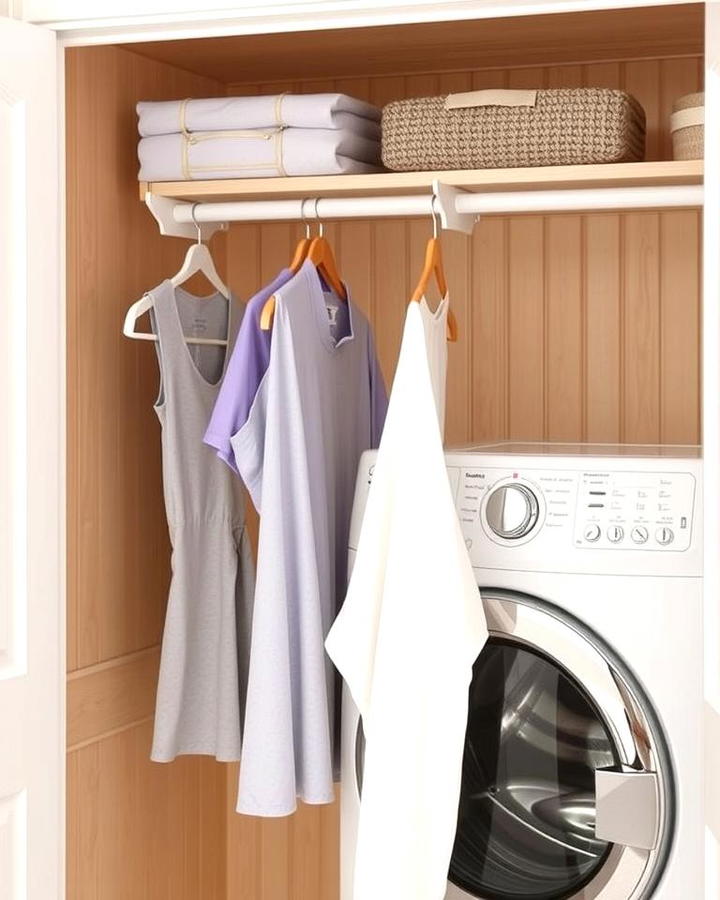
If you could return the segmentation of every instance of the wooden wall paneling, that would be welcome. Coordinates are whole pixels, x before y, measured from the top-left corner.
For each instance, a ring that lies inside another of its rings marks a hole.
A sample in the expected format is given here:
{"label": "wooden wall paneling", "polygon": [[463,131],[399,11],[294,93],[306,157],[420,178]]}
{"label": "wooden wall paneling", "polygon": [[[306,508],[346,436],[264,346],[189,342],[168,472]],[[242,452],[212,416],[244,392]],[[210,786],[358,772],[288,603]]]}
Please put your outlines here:
{"label": "wooden wall paneling", "polygon": [[476,90],[492,88],[507,88],[509,80],[509,70],[493,69],[487,70],[479,70],[471,73],[472,84],[472,88]]}
{"label": "wooden wall paneling", "polygon": [[320,806],[320,838],[321,860],[321,882],[318,900],[338,900],[340,879],[340,789],[337,785],[335,804]]}
{"label": "wooden wall paneling", "polygon": [[660,353],[661,379],[660,440],[664,443],[700,443],[700,403],[700,267],[701,226],[698,211],[662,212],[660,219]]}
{"label": "wooden wall paneling", "polygon": [[299,804],[298,809],[292,820],[291,839],[292,880],[289,900],[314,900],[320,896],[323,876],[322,865],[321,814],[322,808],[318,805]]}
{"label": "wooden wall paneling", "polygon": [[74,664],[82,667],[150,645],[158,641],[167,586],[168,568],[156,565],[158,557],[168,559],[167,535],[159,474],[159,429],[152,406],[157,390],[157,364],[150,344],[129,341],[121,335],[122,316],[129,302],[177,268],[188,243],[161,237],[152,218],[134,197],[137,171],[134,104],[139,97],[156,98],[217,90],[216,84],[109,46],[68,51],[68,168],[71,188],[68,197],[68,330],[73,336],[75,351],[68,364],[68,396],[73,399],[69,414],[69,499],[68,532],[72,579],[70,583]]}
{"label": "wooden wall paneling", "polygon": [[508,87],[511,89],[545,89],[548,85],[548,69],[545,67],[528,67],[524,68],[512,69],[508,71]]}
{"label": "wooden wall paneling", "polygon": [[[378,357],[388,391],[391,389],[392,379],[398,355],[405,315],[405,305],[408,299],[412,277],[407,259],[408,235],[406,221],[387,219],[374,222],[372,228],[374,268],[372,272],[375,340]],[[379,108],[406,95],[406,86],[404,77],[393,77],[372,78],[370,98]]]}
{"label": "wooden wall paneling", "polygon": [[660,149],[662,145],[661,131],[668,129],[668,123],[661,121],[660,108],[660,62],[656,60],[643,60],[624,63],[623,84],[623,89],[635,97],[644,108],[646,116],[646,150],[645,159],[650,160],[656,160],[660,158]]}
{"label": "wooden wall paneling", "polygon": [[227,797],[226,801],[227,851],[226,867],[227,875],[227,900],[262,900],[262,894],[260,857],[260,819],[250,816],[238,815],[235,811],[239,766],[234,764],[227,767]]}
{"label": "wooden wall paneling", "polygon": [[94,743],[68,754],[66,800],[68,813],[67,828],[67,868],[66,879],[68,900],[97,900],[102,896],[100,888],[100,871],[102,855],[99,830],[103,812],[98,803],[99,763],[99,745]]}
{"label": "wooden wall paneling", "polygon": [[473,242],[471,323],[472,321],[472,441],[480,443],[506,439],[508,432],[509,385],[508,344],[509,330],[508,301],[509,291],[508,250],[509,219],[489,216],[476,226]]}
{"label": "wooden wall paneling", "polygon": [[580,65],[550,66],[546,71],[546,79],[547,87],[551,89],[574,88],[582,87],[584,80],[584,67]]}
{"label": "wooden wall paneling", "polygon": [[659,232],[660,213],[630,213],[625,215],[623,336],[624,412],[622,440],[629,443],[658,443],[660,436],[660,366],[659,261],[660,247]]}
{"label": "wooden wall paneling", "polygon": [[585,216],[585,235],[583,284],[586,314],[584,344],[584,438],[591,442],[619,442],[621,438],[621,386],[624,358],[621,354],[622,305],[621,260],[622,217],[611,214],[598,214]]}
{"label": "wooden wall paneling", "polygon": [[218,814],[223,791],[222,770],[209,760],[184,758],[171,765],[150,765],[147,760],[151,737],[150,722],[71,752],[68,760],[68,808],[73,810],[69,833],[68,900],[156,900],[162,896],[185,900],[225,900],[224,862],[225,846],[222,816]]}
{"label": "wooden wall paneling", "polygon": [[544,357],[546,320],[545,311],[544,271],[544,222],[543,217],[514,217],[509,224],[509,246],[510,264],[508,297],[509,317],[509,420],[508,437],[517,440],[542,440],[545,435],[544,397],[545,361]]}
{"label": "wooden wall paneling", "polygon": [[261,900],[287,900],[291,895],[292,888],[291,869],[292,864],[291,853],[291,833],[294,817],[283,817],[281,818],[265,818],[260,820],[260,851],[258,863],[260,867]]}
{"label": "wooden wall paneling", "polygon": [[546,438],[552,441],[578,441],[583,439],[583,373],[585,301],[582,273],[583,255],[583,225],[581,216],[562,216],[547,217],[545,226],[546,256],[545,283],[546,287],[545,370],[545,402]]}
{"label": "wooden wall paneling", "polygon": [[407,249],[408,241],[406,223],[402,221],[384,220],[373,224],[373,248],[374,270],[372,274],[373,283],[375,342],[378,358],[387,389],[390,391],[399,349],[405,317],[405,308],[412,282],[407,261]]}
{"label": "wooden wall paneling", "polygon": [[607,63],[596,63],[588,64],[583,66],[584,87],[600,87],[618,89],[622,87],[622,68],[620,63],[616,62],[609,62]]}
{"label": "wooden wall paneling", "polygon": [[389,76],[372,78],[370,84],[370,102],[381,108],[392,101],[402,99],[408,96],[406,91],[405,78],[400,75]]}
{"label": "wooden wall paneling", "polygon": [[[157,364],[149,347],[120,339],[121,318],[130,299],[177,267],[188,243],[160,237],[152,220],[135,198],[134,99],[224,93],[226,87],[110,47],[68,53],[68,235],[73,254],[68,264],[69,431],[69,665],[88,668],[71,679],[71,735],[77,747],[68,758],[68,883],[70,900],[165,897],[240,900],[338,900],[338,805],[302,808],[286,820],[261,820],[234,814],[238,767],[187,758],[165,767],[148,763],[151,728],[139,683],[150,680],[152,651],[105,665],[104,661],[153,646],[160,634],[168,574],[168,549],[162,500],[158,429],[151,407],[157,387]],[[470,239],[448,234],[442,236],[454,310],[460,321],[461,341],[449,350],[448,443],[502,438],[695,441],[698,434],[698,216],[694,212],[485,219]],[[700,87],[700,61],[696,58],[468,71],[227,85],[228,93],[251,94],[285,89],[346,91],[381,105],[400,97],[495,86],[530,87],[593,84],[632,89],[649,109],[651,154],[666,156],[670,146],[666,117],[673,97]],[[430,221],[386,221],[333,224],[328,229],[344,274],[374,325],[379,358],[389,386],[395,367],[407,300],[418,274]],[[221,272],[227,243],[227,280],[243,300],[286,265],[302,228],[301,224],[236,225],[212,246]],[[112,847],[113,826],[125,832]],[[438,57],[427,62],[442,69],[448,61]],[[251,535],[258,520],[248,511]]]}
{"label": "wooden wall paneling", "polygon": [[355,77],[351,78],[338,78],[331,82],[325,82],[327,86],[325,90],[337,91],[368,102],[372,102],[372,86],[373,80],[368,77]]}
{"label": "wooden wall paneling", "polygon": [[109,734],[151,717],[154,711],[154,698],[159,666],[159,648],[154,647],[71,673],[68,679],[67,713],[67,743],[69,748],[95,741]]}
{"label": "wooden wall paneling", "polygon": [[[74,900],[175,897],[179,900],[224,900],[224,773],[210,761],[190,758],[165,767],[149,762],[157,652],[167,596],[169,549],[161,483],[159,425],[152,408],[158,385],[157,361],[151,344],[127,341],[120,332],[127,305],[180,266],[188,241],[161,237],[154,221],[137,199],[135,101],[220,92],[219,84],[116,48],[94,47],[67,51],[68,423],[68,550],[69,740],[77,747],[68,756],[68,897]],[[215,239],[213,252],[222,271],[224,239]]]}

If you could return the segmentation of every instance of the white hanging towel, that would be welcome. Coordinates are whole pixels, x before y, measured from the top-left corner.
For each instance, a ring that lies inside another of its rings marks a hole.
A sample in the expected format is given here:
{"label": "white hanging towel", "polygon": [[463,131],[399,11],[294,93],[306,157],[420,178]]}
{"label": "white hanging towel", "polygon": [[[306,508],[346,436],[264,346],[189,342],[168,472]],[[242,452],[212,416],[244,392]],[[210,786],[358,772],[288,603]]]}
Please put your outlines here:
{"label": "white hanging towel", "polygon": [[355,868],[353,900],[444,900],[447,886],[447,874],[455,836],[472,667],[488,636],[482,604],[455,509],[442,446],[447,355],[446,335],[447,297],[433,314],[424,300],[409,305],[398,365],[346,600],[326,642],[326,648],[347,683],[362,716],[367,741]]}

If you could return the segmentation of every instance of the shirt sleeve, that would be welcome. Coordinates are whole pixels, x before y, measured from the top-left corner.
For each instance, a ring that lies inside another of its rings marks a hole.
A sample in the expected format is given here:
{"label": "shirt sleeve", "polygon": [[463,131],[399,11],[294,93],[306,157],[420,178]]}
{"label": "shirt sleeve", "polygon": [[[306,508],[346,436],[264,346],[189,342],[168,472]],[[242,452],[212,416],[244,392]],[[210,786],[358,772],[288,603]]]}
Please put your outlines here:
{"label": "shirt sleeve", "polygon": [[271,331],[262,331],[259,324],[256,303],[245,316],[205,435],[204,442],[215,449],[218,456],[228,464],[236,473],[241,474],[235,458],[231,438],[242,429],[250,414],[256,395],[269,364],[271,345]]}
{"label": "shirt sleeve", "polygon": [[269,374],[267,369],[256,394],[247,418],[238,431],[230,437],[230,445],[236,470],[246,486],[257,511],[261,512],[262,487],[265,445],[268,416],[268,396]]}

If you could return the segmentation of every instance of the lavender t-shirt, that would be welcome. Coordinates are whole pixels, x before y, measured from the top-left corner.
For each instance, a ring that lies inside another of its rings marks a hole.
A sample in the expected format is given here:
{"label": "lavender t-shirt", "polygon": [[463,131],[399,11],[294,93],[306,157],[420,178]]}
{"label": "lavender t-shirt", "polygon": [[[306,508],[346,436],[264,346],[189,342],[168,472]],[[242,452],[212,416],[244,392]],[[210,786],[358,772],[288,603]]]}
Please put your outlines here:
{"label": "lavender t-shirt", "polygon": [[264,816],[284,816],[294,812],[297,796],[309,803],[331,803],[337,759],[336,673],[324,650],[324,641],[346,591],[348,536],[358,461],[363,451],[378,445],[388,401],[377,361],[369,323],[349,297],[346,304],[324,286],[313,263],[306,261],[296,276],[277,292],[271,360],[245,424],[231,440],[237,464],[256,506],[261,512],[249,679],[237,811]]}
{"label": "lavender t-shirt", "polygon": [[214,448],[219,456],[238,474],[238,470],[230,439],[246,422],[259,386],[269,366],[272,330],[262,331],[260,324],[262,309],[269,298],[293,277],[292,269],[283,269],[270,284],[264,287],[248,301],[232,355],[229,362],[203,442]]}

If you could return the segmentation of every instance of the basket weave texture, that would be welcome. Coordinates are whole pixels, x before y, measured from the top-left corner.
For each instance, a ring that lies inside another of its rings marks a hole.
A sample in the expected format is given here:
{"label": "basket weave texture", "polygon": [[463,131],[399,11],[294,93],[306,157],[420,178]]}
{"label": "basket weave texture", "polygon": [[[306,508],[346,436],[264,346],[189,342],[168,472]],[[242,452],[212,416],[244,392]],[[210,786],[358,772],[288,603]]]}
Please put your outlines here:
{"label": "basket weave texture", "polygon": [[[672,131],[673,158],[677,160],[689,160],[702,159],[704,155],[704,125],[693,125]],[[673,113],[686,109],[704,107],[704,92],[685,95],[677,99],[673,105]]]}
{"label": "basket weave texture", "polygon": [[590,88],[538,90],[535,107],[485,106],[445,110],[445,96],[421,98],[393,102],[384,107],[382,121],[382,159],[388,169],[399,171],[528,167],[583,164],[596,164],[643,160],[645,144],[645,112],[632,96],[617,90]]}

